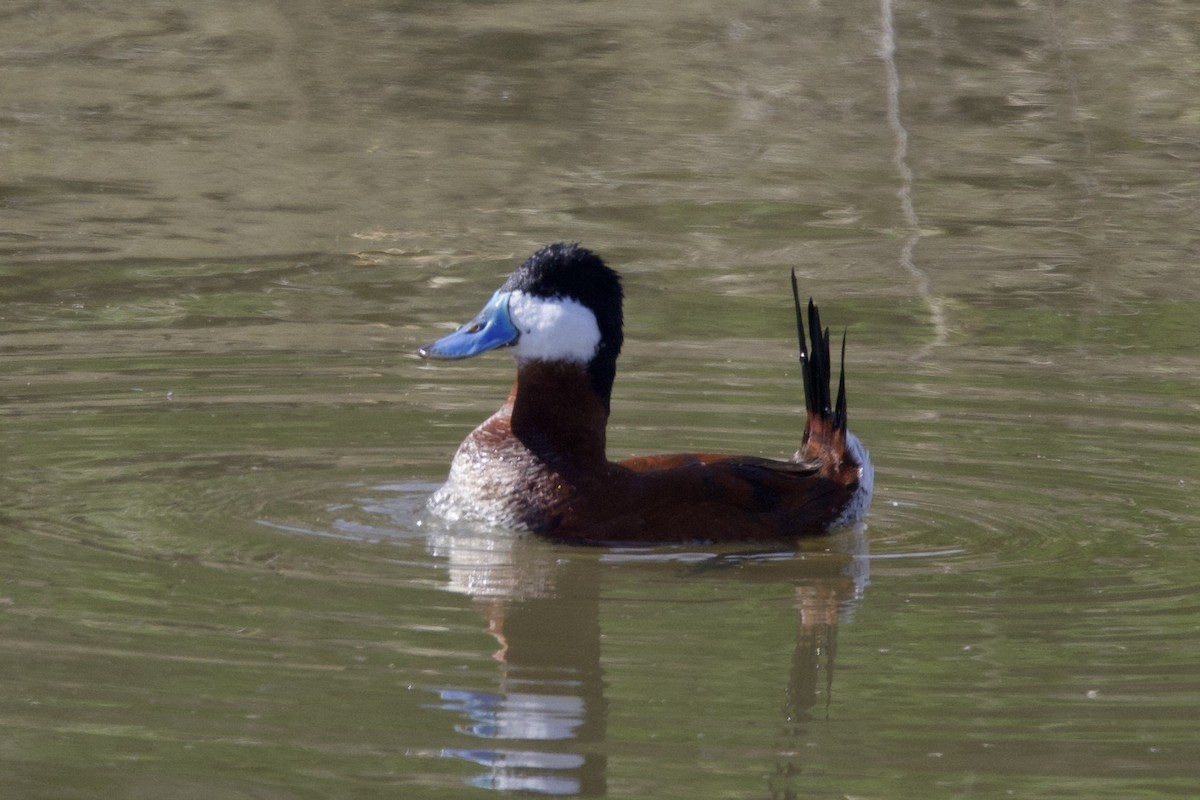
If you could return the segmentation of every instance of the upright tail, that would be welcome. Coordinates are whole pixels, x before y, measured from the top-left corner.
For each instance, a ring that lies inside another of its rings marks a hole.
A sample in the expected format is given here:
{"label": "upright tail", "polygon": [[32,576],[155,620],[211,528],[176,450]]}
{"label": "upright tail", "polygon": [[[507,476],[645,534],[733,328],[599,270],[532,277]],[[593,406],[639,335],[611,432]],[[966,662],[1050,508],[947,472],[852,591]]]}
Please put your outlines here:
{"label": "upright tail", "polygon": [[839,462],[845,446],[847,427],[847,410],[845,388],[845,334],[843,334],[838,389],[836,401],[831,398],[831,363],[828,328],[822,329],[818,310],[810,297],[807,309],[807,325],[812,346],[809,351],[805,334],[806,325],[800,298],[795,270],[791,270],[791,282],[799,343],[799,356],[804,388],[807,416],[803,440],[793,460],[827,460],[830,453]]}
{"label": "upright tail", "polygon": [[800,349],[800,362],[805,392],[807,415],[803,441],[791,460],[815,467],[820,475],[845,493],[838,502],[838,510],[831,527],[857,522],[865,517],[872,497],[874,472],[867,450],[847,427],[847,409],[845,387],[845,334],[843,334],[837,400],[831,403],[831,364],[828,329],[821,328],[818,310],[810,298],[807,311],[807,325],[812,348],[808,349],[805,334],[805,321],[794,270],[792,271],[792,287]]}

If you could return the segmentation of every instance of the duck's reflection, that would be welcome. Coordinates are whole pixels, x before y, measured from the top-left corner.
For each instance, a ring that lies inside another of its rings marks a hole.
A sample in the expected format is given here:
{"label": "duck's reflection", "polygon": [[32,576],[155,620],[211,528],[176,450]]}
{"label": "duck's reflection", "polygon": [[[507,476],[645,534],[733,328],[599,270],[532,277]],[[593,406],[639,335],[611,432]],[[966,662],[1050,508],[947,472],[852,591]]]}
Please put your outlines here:
{"label": "duck's reflection", "polygon": [[[496,640],[497,681],[494,691],[481,692],[447,688],[439,692],[439,706],[458,715],[457,732],[478,739],[478,745],[445,750],[443,755],[468,760],[485,769],[470,781],[478,787],[559,795],[598,796],[606,792],[606,706],[601,658],[600,577],[615,564],[622,570],[646,571],[648,579],[661,580],[664,574],[691,581],[711,580],[792,585],[797,616],[796,644],[780,717],[786,734],[813,716],[827,714],[831,700],[837,627],[848,619],[867,582],[866,540],[860,527],[819,542],[820,550],[746,553],[680,551],[609,551],[559,548],[531,538],[505,537],[495,533],[446,532],[430,536],[431,553],[446,561],[449,590],[469,594],[480,609],[488,632]],[[778,775],[793,775],[798,765],[788,762],[794,749],[781,742]]]}
{"label": "duck's reflection", "polygon": [[605,792],[605,758],[600,746],[605,737],[603,678],[600,662],[599,591],[600,571],[588,551],[578,550],[579,556],[555,561],[552,548],[534,541],[491,534],[448,534],[431,537],[433,555],[447,559],[449,589],[472,595],[486,622],[487,632],[496,640],[497,686],[495,692],[442,691],[442,707],[460,713],[459,731],[480,740],[480,746],[443,751],[447,755],[466,759],[487,768],[471,782],[482,787],[562,795],[599,795]]}
{"label": "duck's reflection", "polygon": [[[578,739],[583,722],[588,718],[582,698],[565,695],[538,694],[514,692],[489,693],[442,690],[443,708],[460,712],[471,723],[458,726],[458,731],[486,740],[513,742],[566,742]],[[479,747],[444,749],[443,755],[465,759],[485,767],[486,771],[471,781],[473,785],[483,788],[572,795],[592,793],[589,775],[603,780],[603,768],[588,765],[586,757],[576,753]]]}

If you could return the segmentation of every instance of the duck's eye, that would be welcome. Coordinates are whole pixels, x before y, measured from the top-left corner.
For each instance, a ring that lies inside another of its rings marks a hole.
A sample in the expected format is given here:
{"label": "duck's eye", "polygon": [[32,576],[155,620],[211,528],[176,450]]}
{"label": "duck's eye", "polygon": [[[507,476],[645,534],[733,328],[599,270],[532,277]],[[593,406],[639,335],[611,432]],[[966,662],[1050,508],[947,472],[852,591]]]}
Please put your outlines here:
{"label": "duck's eye", "polygon": [[465,331],[469,334],[475,334],[479,332],[483,329],[484,325],[478,322],[473,322]]}

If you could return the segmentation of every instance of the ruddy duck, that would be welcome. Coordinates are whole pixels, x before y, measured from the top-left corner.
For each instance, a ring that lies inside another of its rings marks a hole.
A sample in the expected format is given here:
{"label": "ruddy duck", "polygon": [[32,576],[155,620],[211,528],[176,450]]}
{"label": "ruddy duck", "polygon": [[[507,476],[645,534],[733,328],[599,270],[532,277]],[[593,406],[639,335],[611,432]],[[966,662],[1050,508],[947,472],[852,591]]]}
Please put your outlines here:
{"label": "ruddy duck", "polygon": [[565,541],[594,544],[777,540],[817,535],[864,518],[870,501],[874,473],[866,450],[847,428],[844,373],[845,338],[842,343],[842,371],[836,401],[831,402],[829,339],[810,298],[806,322],[813,348],[806,348],[804,321],[794,271],[792,276],[807,419],[800,447],[788,461],[709,453],[653,455],[612,462],[606,458],[606,428],[617,359],[622,345],[622,291],[618,275],[593,253],[575,244],[551,244],[536,252],[507,279],[473,320],[450,334],[417,350],[424,359],[463,359],[495,348],[511,348],[517,367],[516,382],[502,407],[464,439],[452,462],[448,480],[431,499],[431,507],[446,517],[476,519]]}

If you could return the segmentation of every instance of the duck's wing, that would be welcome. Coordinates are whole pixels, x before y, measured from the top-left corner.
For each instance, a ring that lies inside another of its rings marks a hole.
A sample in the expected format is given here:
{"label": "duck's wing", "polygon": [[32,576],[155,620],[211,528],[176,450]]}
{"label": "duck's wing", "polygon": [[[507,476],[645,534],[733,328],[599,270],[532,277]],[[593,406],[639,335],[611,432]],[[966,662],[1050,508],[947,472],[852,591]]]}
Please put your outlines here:
{"label": "duck's wing", "polygon": [[812,474],[819,470],[819,465],[795,461],[782,461],[750,456],[738,456],[716,453],[682,453],[680,454],[663,454],[635,457],[617,462],[618,466],[640,473],[721,464],[723,469],[735,469],[742,467],[751,470],[763,469],[793,476]]}
{"label": "duck's wing", "polygon": [[551,533],[576,542],[612,543],[783,540],[823,533],[844,503],[847,487],[823,474],[818,464],[715,454],[682,454],[636,458],[611,465],[611,470],[592,491],[582,491],[573,506],[574,514],[569,527]]}

